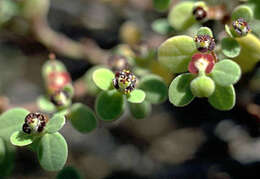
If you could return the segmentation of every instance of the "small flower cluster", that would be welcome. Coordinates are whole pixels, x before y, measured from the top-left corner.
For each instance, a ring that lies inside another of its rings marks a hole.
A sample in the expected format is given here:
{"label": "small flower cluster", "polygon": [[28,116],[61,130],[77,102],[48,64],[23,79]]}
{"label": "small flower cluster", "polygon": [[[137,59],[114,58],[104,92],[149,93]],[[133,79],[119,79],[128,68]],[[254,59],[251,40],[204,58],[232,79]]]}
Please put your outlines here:
{"label": "small flower cluster", "polygon": [[198,74],[200,72],[206,72],[204,73],[209,74],[212,70],[215,64],[215,62],[214,57],[210,54],[206,54],[198,53],[194,55],[193,55],[188,67],[189,72],[193,74]]}
{"label": "small flower cluster", "polygon": [[204,53],[209,51],[213,51],[215,48],[215,44],[216,46],[214,38],[208,35],[198,35],[196,36],[195,36],[194,40],[196,44],[197,49],[201,52]]}
{"label": "small flower cluster", "polygon": [[123,71],[116,72],[115,77],[113,80],[113,84],[116,89],[121,92],[125,94],[128,94],[135,89],[136,85],[136,80],[137,82],[136,76],[128,70],[121,70]]}
{"label": "small flower cluster", "polygon": [[22,128],[25,133],[29,134],[37,132],[39,133],[43,131],[45,126],[46,126],[47,121],[48,123],[48,118],[44,115],[40,113],[29,113],[25,118],[25,123],[24,123]]}
{"label": "small flower cluster", "polygon": [[248,34],[250,31],[251,33],[251,29],[246,21],[242,18],[238,18],[237,20],[233,21],[232,26],[234,29],[234,30],[238,36],[244,36]]}

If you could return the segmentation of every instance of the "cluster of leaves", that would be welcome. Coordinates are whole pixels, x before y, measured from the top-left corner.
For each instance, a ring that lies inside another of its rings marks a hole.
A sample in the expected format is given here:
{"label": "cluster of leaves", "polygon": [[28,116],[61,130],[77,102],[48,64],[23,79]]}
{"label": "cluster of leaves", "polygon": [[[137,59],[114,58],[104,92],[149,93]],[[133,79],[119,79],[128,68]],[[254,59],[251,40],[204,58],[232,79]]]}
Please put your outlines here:
{"label": "cluster of leaves", "polygon": [[[234,107],[235,101],[235,92],[233,86],[239,79],[241,74],[240,67],[234,62],[228,59],[224,59],[217,62],[216,63],[214,58],[211,54],[207,53],[203,54],[197,53],[197,49],[195,41],[191,37],[182,35],[173,37],[167,40],[159,47],[158,54],[159,61],[163,64],[171,69],[173,73],[181,73],[185,72],[189,70],[192,73],[185,73],[178,76],[173,80],[169,88],[169,98],[170,102],[177,106],[184,106],[188,104],[196,97],[208,97],[211,105],[217,109],[222,110],[229,110]],[[212,32],[209,28],[201,27],[196,35],[207,35],[212,36]],[[201,59],[203,64],[205,60],[206,66],[205,69],[202,64],[202,68],[195,65]],[[197,75],[190,66],[194,65],[197,71]],[[209,63],[213,63],[211,68],[209,72],[206,68],[211,64]]]}
{"label": "cluster of leaves", "polygon": [[[90,132],[97,128],[97,120],[95,115],[92,109],[86,105],[81,103],[77,103],[73,104],[71,102],[73,96],[74,90],[68,73],[64,64],[57,60],[51,59],[45,63],[42,69],[42,75],[46,85],[47,92],[47,96],[40,96],[37,101],[38,106],[41,111],[48,113],[56,113],[66,115],[67,119],[70,121],[74,128],[80,132],[85,133]],[[53,100],[51,100],[56,93],[56,91],[63,91],[67,93],[67,97],[62,98],[57,98],[56,102],[53,103]],[[51,75],[55,73],[57,75]]]}
{"label": "cluster of leaves", "polygon": [[[221,51],[226,57],[231,58],[239,64],[243,72],[248,72],[253,69],[259,60],[260,54],[260,39],[250,32],[250,27],[257,23],[255,19],[259,19],[259,1],[255,0],[249,0],[248,2],[235,8],[231,14],[231,24],[226,24],[225,29],[227,36],[221,40]],[[199,24],[203,23],[208,20],[218,20],[218,17],[213,16],[210,9],[215,7],[210,7],[205,3],[201,1],[196,2],[192,1],[185,1],[177,4],[172,8],[169,11],[168,19],[158,19],[152,24],[152,28],[157,32],[161,34],[166,35],[175,32],[184,31],[190,28],[195,24]],[[196,18],[196,14],[194,12],[198,6],[205,10],[206,14],[205,18],[198,20]],[[165,1],[154,1],[155,8],[161,11],[161,7],[160,3],[163,3],[166,8],[162,9],[164,10],[168,9],[168,5],[169,3]],[[244,24],[244,27],[238,31],[236,28],[241,26],[238,24]],[[237,20],[237,26],[234,24]],[[240,30],[244,29],[245,33]],[[248,32],[245,32],[247,28]]]}
{"label": "cluster of leaves", "polygon": [[0,123],[1,121],[0,129],[1,145],[1,156],[3,164],[6,168],[2,173],[7,172],[12,169],[13,155],[14,149],[9,147],[11,143],[16,146],[27,146],[31,149],[37,153],[38,159],[42,167],[47,170],[52,171],[58,170],[62,169],[66,161],[68,152],[67,145],[66,141],[58,131],[65,123],[65,117],[61,115],[54,115],[46,126],[44,132],[37,134],[27,134],[21,131],[23,123],[25,118],[30,112],[24,109],[20,108],[15,108],[3,113],[0,117]]}
{"label": "cluster of leaves", "polygon": [[106,68],[101,68],[94,71],[93,76],[93,80],[98,87],[103,90],[96,99],[95,109],[97,114],[102,120],[109,121],[117,119],[122,115],[124,111],[127,103],[130,108],[130,110],[133,116],[138,119],[140,118],[144,118],[150,113],[151,109],[151,104],[157,104],[162,102],[166,100],[167,94],[167,88],[164,82],[159,76],[155,75],[148,75],[140,79],[137,86],[140,89],[135,89],[128,94],[125,94],[119,91],[114,87],[112,82],[116,75],[110,70]]}

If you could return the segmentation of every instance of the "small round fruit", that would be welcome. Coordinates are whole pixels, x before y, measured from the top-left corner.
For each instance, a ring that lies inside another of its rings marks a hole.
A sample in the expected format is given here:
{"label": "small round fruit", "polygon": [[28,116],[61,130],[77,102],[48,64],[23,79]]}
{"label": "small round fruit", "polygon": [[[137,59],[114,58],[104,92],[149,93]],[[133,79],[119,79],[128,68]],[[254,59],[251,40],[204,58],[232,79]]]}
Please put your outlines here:
{"label": "small round fruit", "polygon": [[215,85],[214,81],[210,78],[206,76],[200,76],[192,80],[191,85],[190,83],[191,90],[194,96],[199,97],[208,97],[212,95],[215,89]]}

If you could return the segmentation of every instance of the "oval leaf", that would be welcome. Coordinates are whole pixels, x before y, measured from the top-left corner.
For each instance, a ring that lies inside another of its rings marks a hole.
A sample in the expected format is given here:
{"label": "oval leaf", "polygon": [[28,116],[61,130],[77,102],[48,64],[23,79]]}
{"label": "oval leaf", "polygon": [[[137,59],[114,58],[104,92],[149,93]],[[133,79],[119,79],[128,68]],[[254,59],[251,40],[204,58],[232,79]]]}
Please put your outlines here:
{"label": "oval leaf", "polygon": [[208,35],[212,37],[213,37],[213,34],[210,28],[206,27],[200,27],[197,33],[197,35]]}
{"label": "oval leaf", "polygon": [[104,91],[100,93],[96,99],[95,108],[98,115],[102,120],[109,121],[114,120],[120,117],[124,110],[125,106],[124,96],[120,93],[115,90],[110,90],[112,91]]}
{"label": "oval leaf", "polygon": [[26,115],[28,115],[30,112],[28,110],[21,108],[13,108],[15,109],[11,109],[3,113],[0,117],[0,138],[1,136],[4,140],[9,142],[10,140],[10,136],[16,131],[20,131],[24,122]]}
{"label": "oval leaf", "polygon": [[5,157],[6,151],[5,143],[3,139],[1,137],[0,139],[0,165],[2,163]]}
{"label": "oval leaf", "polygon": [[13,133],[10,138],[10,141],[13,145],[18,146],[24,146],[28,145],[32,143],[34,138],[32,135],[29,135],[21,131],[17,131]]}
{"label": "oval leaf", "polygon": [[152,26],[153,31],[157,32],[157,33],[162,35],[166,35],[172,31],[173,30],[171,26],[169,24],[167,19],[165,19],[161,18],[163,19],[158,19],[153,22],[151,26]]}
{"label": "oval leaf", "polygon": [[15,150],[16,152],[15,148],[17,148],[10,143],[11,142],[7,143],[5,140],[5,155],[4,159],[0,165],[0,170],[1,178],[4,178],[10,175],[11,175],[12,172],[15,166],[15,153],[16,155]]}
{"label": "oval leaf", "polygon": [[190,1],[186,2],[182,2],[173,7],[170,12],[168,18],[168,20],[171,26],[175,29],[179,31],[184,30],[185,30],[194,24],[196,21],[192,14],[193,6],[194,6],[194,2],[189,2]]}
{"label": "oval leaf", "polygon": [[56,133],[50,134],[45,134],[40,140],[37,149],[37,153],[38,159],[42,168],[48,171],[58,171],[62,169],[65,164],[67,160],[68,152],[67,144],[65,140],[61,134],[57,132]]}
{"label": "oval leaf", "polygon": [[85,105],[80,103],[73,104],[70,111],[69,118],[74,128],[76,128],[78,131],[83,133],[90,132],[97,128],[97,121],[94,113],[89,107]]}
{"label": "oval leaf", "polygon": [[94,83],[101,89],[103,90],[107,90],[110,89],[112,85],[112,81],[115,75],[114,74],[111,70],[104,68],[100,68],[98,69],[93,72],[93,77],[92,75]]}
{"label": "oval leaf", "polygon": [[140,80],[139,84],[139,88],[145,91],[146,96],[145,100],[146,100],[153,104],[156,104],[164,102],[167,98],[168,92],[167,86],[161,77],[154,75],[147,75]]}
{"label": "oval leaf", "polygon": [[230,60],[226,59],[224,60],[219,61],[221,62],[216,63],[213,70],[210,75],[211,75],[212,78],[218,85],[223,86],[228,86],[236,83],[240,78],[241,74],[241,70],[238,64]]}
{"label": "oval leaf", "polygon": [[239,19],[239,18],[243,18],[246,22],[250,22],[253,18],[253,13],[252,9],[248,6],[244,5],[239,5],[241,6],[238,6],[234,9],[232,13],[231,18],[233,21]]}
{"label": "oval leaf", "polygon": [[64,167],[57,175],[56,179],[80,179],[82,178],[78,171],[77,172],[76,168],[72,167],[68,166],[70,167]]}
{"label": "oval leaf", "polygon": [[194,78],[192,74],[187,73],[178,76],[173,80],[169,87],[169,98],[170,102],[176,106],[180,107],[188,105],[194,98],[190,88],[190,84],[193,79]]}
{"label": "oval leaf", "polygon": [[223,38],[221,42],[222,50],[223,54],[228,57],[232,58],[237,57],[240,53],[241,48],[239,44],[236,40],[237,39],[233,38],[227,37],[228,38]]}
{"label": "oval leaf", "polygon": [[241,47],[241,51],[239,56],[233,59],[240,65],[240,66],[243,72],[244,73],[249,71],[253,69],[257,63],[258,62],[260,61],[260,39],[251,33],[250,33],[244,37],[238,38],[236,39],[240,45]]}
{"label": "oval leaf", "polygon": [[163,11],[167,10],[170,4],[171,0],[153,0],[154,7],[159,11]]}
{"label": "oval leaf", "polygon": [[197,51],[196,46],[193,39],[191,37],[183,35],[179,35],[181,36],[176,36],[171,38],[167,40],[162,44],[161,45],[158,50],[158,59],[161,64],[168,68],[171,72],[176,73],[186,72],[188,69],[188,64],[191,59],[192,55]]}
{"label": "oval leaf", "polygon": [[233,38],[233,35],[231,31],[229,26],[226,24],[225,26],[225,30],[226,34],[230,37]]}
{"label": "oval leaf", "polygon": [[130,93],[127,97],[128,102],[133,103],[140,103],[144,101],[146,95],[144,91],[139,89],[136,89]]}
{"label": "oval leaf", "polygon": [[39,96],[41,97],[38,97],[37,101],[37,105],[40,110],[46,112],[51,113],[55,111],[56,111],[56,107],[55,106],[48,98],[44,96]]}
{"label": "oval leaf", "polygon": [[141,103],[136,104],[132,103],[129,104],[131,114],[132,114],[134,118],[138,119],[142,119],[146,117],[150,114],[152,106],[151,103],[145,100],[146,101],[144,101]]}
{"label": "oval leaf", "polygon": [[85,73],[84,78],[84,83],[86,87],[88,94],[92,95],[93,96],[94,96],[100,92],[100,90],[97,86],[93,80],[93,75],[94,71],[95,71],[100,68],[102,67],[100,66],[95,66],[91,68]]}
{"label": "oval leaf", "polygon": [[46,128],[45,126],[45,131],[49,133],[54,133],[60,130],[64,125],[66,120],[64,115],[60,114],[55,114],[47,123]]}
{"label": "oval leaf", "polygon": [[208,98],[210,104],[215,108],[219,110],[229,110],[233,108],[235,104],[236,98],[235,93],[235,89],[234,91],[233,85],[228,86],[224,87],[217,85],[216,86],[215,92]]}

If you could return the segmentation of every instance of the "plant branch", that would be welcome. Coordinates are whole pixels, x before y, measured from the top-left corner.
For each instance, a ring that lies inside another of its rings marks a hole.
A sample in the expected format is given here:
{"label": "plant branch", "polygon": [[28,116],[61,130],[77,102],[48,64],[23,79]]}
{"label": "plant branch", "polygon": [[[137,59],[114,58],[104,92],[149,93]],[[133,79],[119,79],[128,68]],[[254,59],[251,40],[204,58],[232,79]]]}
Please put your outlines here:
{"label": "plant branch", "polygon": [[77,42],[70,39],[64,35],[54,31],[50,28],[47,22],[46,18],[39,17],[37,18],[33,18],[31,22],[32,22],[32,31],[38,41],[47,47],[51,51],[53,51],[59,54],[70,58],[75,60],[84,59],[93,64],[106,64],[109,54],[109,52],[102,49],[92,40],[91,39],[87,39],[84,43]]}

